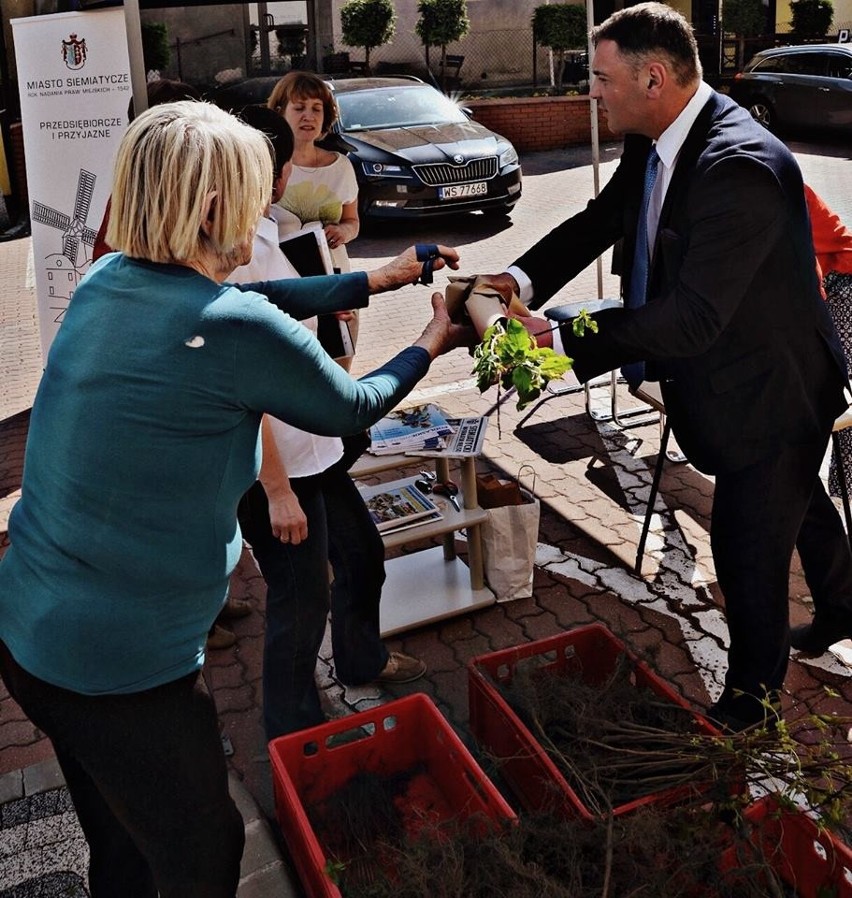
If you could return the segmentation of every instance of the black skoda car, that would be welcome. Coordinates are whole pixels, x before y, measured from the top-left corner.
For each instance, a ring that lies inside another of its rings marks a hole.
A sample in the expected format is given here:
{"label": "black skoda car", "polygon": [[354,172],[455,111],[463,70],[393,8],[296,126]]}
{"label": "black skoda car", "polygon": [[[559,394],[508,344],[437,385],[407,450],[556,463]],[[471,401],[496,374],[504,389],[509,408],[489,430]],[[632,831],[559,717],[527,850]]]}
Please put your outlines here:
{"label": "black skoda car", "polygon": [[[350,155],[359,183],[359,211],[362,218],[386,219],[436,216],[468,211],[507,216],[521,196],[522,173],[518,155],[511,142],[474,121],[453,101],[432,86],[413,76],[328,79],[338,106],[339,120],[324,144]],[[278,78],[268,76],[248,79],[210,92],[208,99],[228,110],[266,101]]]}
{"label": "black skoda car", "polygon": [[373,218],[415,218],[478,210],[488,214],[507,215],[521,197],[521,168],[517,152],[508,140],[472,120],[456,103],[430,85],[411,77],[330,79],[340,114],[335,134],[343,139],[358,178],[360,215]]}

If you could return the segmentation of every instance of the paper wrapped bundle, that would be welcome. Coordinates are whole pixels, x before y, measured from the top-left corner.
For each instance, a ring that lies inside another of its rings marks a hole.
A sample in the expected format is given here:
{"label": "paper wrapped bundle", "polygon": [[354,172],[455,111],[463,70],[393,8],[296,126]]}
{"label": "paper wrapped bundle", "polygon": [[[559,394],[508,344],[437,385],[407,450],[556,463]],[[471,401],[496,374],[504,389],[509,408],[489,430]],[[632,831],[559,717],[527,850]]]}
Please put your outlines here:
{"label": "paper wrapped bundle", "polygon": [[445,291],[445,299],[450,317],[455,323],[472,324],[480,338],[488,327],[511,313],[529,315],[529,311],[514,292],[508,305],[502,294],[492,287],[486,277],[475,275],[471,276],[450,276],[448,285]]}

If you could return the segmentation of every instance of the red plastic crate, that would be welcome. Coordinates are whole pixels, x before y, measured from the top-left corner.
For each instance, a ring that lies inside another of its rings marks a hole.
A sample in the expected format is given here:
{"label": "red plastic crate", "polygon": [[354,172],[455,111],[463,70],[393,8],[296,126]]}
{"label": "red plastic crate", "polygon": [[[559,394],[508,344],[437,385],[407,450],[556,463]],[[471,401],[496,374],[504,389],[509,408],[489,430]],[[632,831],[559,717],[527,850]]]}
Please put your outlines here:
{"label": "red plastic crate", "polygon": [[[514,820],[516,816],[427,695],[417,693],[369,710],[273,740],[269,743],[277,818],[308,898],[342,898],[339,890],[325,872],[327,855],[307,816],[306,809],[325,800],[344,787],[354,774],[362,771],[390,776],[424,764],[425,772],[414,779],[406,797],[416,815],[436,823],[451,819],[464,820],[476,815],[495,821]],[[362,736],[351,741],[339,742],[340,735]]]}
{"label": "red plastic crate", "polygon": [[[620,656],[627,655],[634,664],[636,686],[649,688],[662,698],[690,712],[695,719],[697,731],[715,735],[719,732],[704,718],[696,712],[666,683],[628,650],[624,644],[599,623],[574,629],[552,637],[473,658],[468,665],[469,709],[471,730],[479,745],[499,760],[501,773],[525,809],[531,811],[549,811],[592,820],[597,816],[584,804],[537,740],[501,695],[497,685],[510,684],[516,665],[522,660],[539,658],[541,669],[581,676],[589,684],[602,683],[613,673]],[[619,815],[648,804],[673,803],[689,791],[681,787],[651,794],[615,807],[612,813]]]}
{"label": "red plastic crate", "polygon": [[[744,812],[745,823],[752,827],[749,839],[756,850],[774,869],[787,885],[794,888],[797,898],[822,898],[829,895],[833,898],[852,898],[852,850],[827,831],[821,831],[813,820],[802,811],[785,809],[781,810],[775,798],[770,795],[756,802]],[[746,846],[727,848],[721,857],[722,870],[733,870],[753,859]]]}

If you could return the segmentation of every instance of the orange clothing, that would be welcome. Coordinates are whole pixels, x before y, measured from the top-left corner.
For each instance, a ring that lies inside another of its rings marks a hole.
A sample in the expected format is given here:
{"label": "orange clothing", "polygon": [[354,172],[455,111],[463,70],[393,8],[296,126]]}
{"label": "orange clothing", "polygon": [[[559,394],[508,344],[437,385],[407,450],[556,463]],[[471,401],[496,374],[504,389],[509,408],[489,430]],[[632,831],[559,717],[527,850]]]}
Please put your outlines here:
{"label": "orange clothing", "polygon": [[831,270],[846,274],[852,274],[852,231],[845,227],[838,217],[816,193],[806,184],[804,188],[810,218],[818,272],[821,285],[823,275]]}

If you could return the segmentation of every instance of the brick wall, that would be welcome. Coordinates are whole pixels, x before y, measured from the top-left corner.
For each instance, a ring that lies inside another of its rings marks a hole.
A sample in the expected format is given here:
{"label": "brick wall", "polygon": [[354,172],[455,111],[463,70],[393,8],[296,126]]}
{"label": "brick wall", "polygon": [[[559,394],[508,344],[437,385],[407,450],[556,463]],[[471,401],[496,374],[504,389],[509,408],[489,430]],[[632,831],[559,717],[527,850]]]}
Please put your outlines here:
{"label": "brick wall", "polygon": [[[519,151],[533,151],[587,144],[591,141],[590,99],[586,96],[560,97],[471,99],[463,101],[472,112],[475,120],[509,139]],[[616,139],[607,127],[605,117],[598,110],[600,141]]]}

